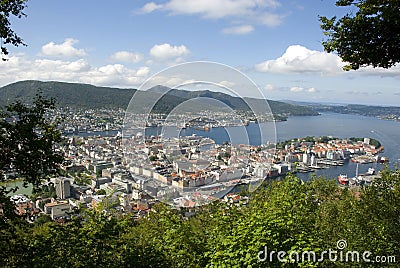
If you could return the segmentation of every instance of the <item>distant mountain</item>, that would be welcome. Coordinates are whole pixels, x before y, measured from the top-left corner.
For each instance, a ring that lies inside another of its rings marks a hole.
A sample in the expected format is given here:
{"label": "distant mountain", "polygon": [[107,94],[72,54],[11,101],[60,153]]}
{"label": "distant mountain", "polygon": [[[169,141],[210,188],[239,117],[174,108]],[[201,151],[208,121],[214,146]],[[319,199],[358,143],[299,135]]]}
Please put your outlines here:
{"label": "distant mountain", "polygon": [[392,106],[374,106],[370,105],[348,104],[337,105],[317,104],[309,105],[309,107],[316,111],[323,112],[331,112],[345,114],[353,114],[378,117],[390,115],[400,117],[400,107]]}
{"label": "distant mountain", "polygon": [[[28,102],[40,91],[44,96],[56,99],[59,106],[63,107],[94,108],[127,108],[130,100],[135,93],[142,95],[144,102],[140,104],[144,107],[151,105],[152,100],[160,99],[153,109],[154,112],[167,113],[175,107],[183,102],[199,97],[210,98],[222,102],[232,109],[237,110],[250,111],[248,103],[253,107],[264,107],[265,100],[250,98],[244,98],[234,97],[227,94],[205,90],[199,91],[192,91],[172,89],[162,86],[157,86],[146,91],[139,91],[135,89],[128,89],[104,87],[100,87],[87,84],[56,82],[45,82],[33,81],[20,81],[0,88],[0,105],[3,106],[11,103],[17,100]],[[309,107],[268,100],[270,106],[273,113],[277,115],[317,115],[318,113]],[[202,99],[201,101],[193,104],[190,108],[195,110],[199,109],[216,110],[221,109],[214,104]]]}

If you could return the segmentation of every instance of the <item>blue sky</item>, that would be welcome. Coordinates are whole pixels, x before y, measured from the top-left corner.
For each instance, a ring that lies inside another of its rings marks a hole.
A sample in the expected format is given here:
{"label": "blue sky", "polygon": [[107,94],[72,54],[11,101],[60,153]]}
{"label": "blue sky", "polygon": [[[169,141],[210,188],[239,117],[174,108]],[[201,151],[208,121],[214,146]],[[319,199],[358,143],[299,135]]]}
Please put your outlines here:
{"label": "blue sky", "polygon": [[[319,27],[318,15],[329,16],[345,14],[349,9],[336,7],[333,0],[172,0],[154,1],[130,0],[98,1],[90,0],[81,1],[73,0],[28,0],[27,18],[12,20],[12,26],[29,46],[10,49],[9,61],[0,63],[0,86],[22,80],[30,79],[88,83],[93,85],[137,88],[148,78],[167,67],[190,61],[209,61],[221,63],[237,68],[253,80],[268,99],[325,102],[378,104],[383,105],[400,105],[400,67],[396,66],[388,70],[368,68],[348,72],[342,71],[343,62],[335,55],[323,52],[322,42],[324,38],[322,31]],[[243,89],[242,96],[256,95]]]}

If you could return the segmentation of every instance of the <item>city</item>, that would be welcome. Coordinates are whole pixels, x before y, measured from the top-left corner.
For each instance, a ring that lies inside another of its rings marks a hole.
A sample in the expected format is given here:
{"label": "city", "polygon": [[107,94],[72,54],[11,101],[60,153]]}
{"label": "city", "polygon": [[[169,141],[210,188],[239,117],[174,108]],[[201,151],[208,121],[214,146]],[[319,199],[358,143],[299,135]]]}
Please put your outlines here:
{"label": "city", "polygon": [[133,267],[137,268],[286,267],[398,267],[400,258],[400,86],[400,2],[392,0],[283,1],[279,0],[186,0],[128,1],[4,0],[0,5],[0,267]]}
{"label": "city", "polygon": [[[289,173],[303,173],[343,165],[345,161],[353,161],[362,163],[385,162],[386,158],[380,154],[384,149],[377,140],[366,138],[337,139],[331,136],[297,138],[275,144],[271,143],[258,146],[246,144],[233,145],[227,142],[218,144],[210,138],[194,135],[171,138],[146,135],[146,129],[137,129],[134,135],[122,137],[121,124],[122,111],[100,110],[77,110],[69,112],[70,118],[60,123],[60,129],[66,136],[57,150],[61,151],[65,159],[62,169],[63,175],[42,181],[42,185],[29,196],[18,194],[11,197],[16,206],[18,213],[31,215],[30,222],[42,214],[47,214],[55,221],[68,221],[74,208],[95,209],[100,204],[107,204],[122,213],[132,213],[138,218],[145,216],[157,202],[165,202],[176,208],[195,208],[216,200],[246,203],[248,196],[244,194],[240,195],[238,189],[256,189],[264,180],[282,177]],[[64,108],[51,112],[48,117],[54,119],[65,113]],[[202,120],[189,122],[188,127],[196,128]],[[369,183],[379,175],[370,174],[364,178]],[[143,126],[143,118],[137,117],[136,126]],[[171,127],[163,121],[155,124],[157,128],[161,125]],[[177,125],[182,126],[185,119],[181,117],[180,122],[176,119]],[[153,122],[158,118],[166,118],[162,115],[152,116]],[[185,118],[196,116],[187,114]],[[227,120],[228,116],[224,116],[223,121]],[[214,118],[222,115],[214,114]]]}

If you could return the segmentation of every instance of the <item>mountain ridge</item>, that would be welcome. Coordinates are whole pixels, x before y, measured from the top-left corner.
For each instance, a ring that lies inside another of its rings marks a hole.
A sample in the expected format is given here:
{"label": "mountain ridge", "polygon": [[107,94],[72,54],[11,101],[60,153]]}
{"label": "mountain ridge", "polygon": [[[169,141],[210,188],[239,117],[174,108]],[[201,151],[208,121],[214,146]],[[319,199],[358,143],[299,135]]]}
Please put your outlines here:
{"label": "mountain ridge", "polygon": [[[67,106],[81,108],[117,108],[126,109],[132,97],[139,90],[131,88],[102,87],[89,84],[49,81],[26,80],[9,84],[0,88],[0,106],[6,105],[18,100],[24,102],[28,102],[34,98],[40,91],[43,96],[56,99],[58,105],[63,107]],[[141,94],[148,95],[151,100],[160,96],[160,100],[154,108],[153,112],[167,113],[182,102],[199,97],[211,98],[222,102],[234,110],[242,110],[246,111],[250,110],[248,104],[255,108],[265,104],[265,100],[259,99],[234,97],[224,93],[207,90],[195,91],[172,89],[160,85],[145,91],[139,91]],[[318,113],[307,107],[299,105],[290,104],[283,102],[267,100],[273,113],[283,115],[317,115]],[[207,108],[212,110],[212,107]]]}

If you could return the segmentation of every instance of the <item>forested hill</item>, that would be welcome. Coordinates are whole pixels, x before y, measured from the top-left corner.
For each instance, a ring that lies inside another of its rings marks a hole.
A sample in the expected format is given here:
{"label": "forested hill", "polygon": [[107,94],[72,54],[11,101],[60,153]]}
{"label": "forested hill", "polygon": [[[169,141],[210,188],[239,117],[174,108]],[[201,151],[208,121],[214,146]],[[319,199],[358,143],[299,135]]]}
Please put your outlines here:
{"label": "forested hill", "polygon": [[20,81],[0,88],[0,106],[13,102],[18,99],[28,103],[40,90],[47,98],[55,98],[59,106],[65,107],[66,106],[84,108],[98,108],[102,107],[111,108],[126,108],[131,98],[136,91],[135,89],[126,89],[103,87],[99,87],[87,84],[58,82],[44,82],[31,80],[29,81]]}
{"label": "forested hill", "polygon": [[[102,87],[95,86],[87,84],[59,82],[44,82],[31,80],[16,82],[0,88],[0,105],[3,106],[13,102],[18,99],[28,103],[40,90],[44,96],[51,98],[55,98],[59,106],[66,107],[64,106],[84,108],[120,108],[125,109],[128,105],[129,101],[137,90],[133,89]],[[207,91],[170,90],[168,94],[164,94],[169,88],[158,86],[141,94],[148,94],[149,99],[154,99],[154,94],[164,95],[156,108],[158,112],[168,112],[174,107],[187,100],[197,97],[206,97],[218,100],[226,104],[230,107],[236,110],[247,110],[249,109],[245,102],[251,103],[255,105],[262,105],[263,100],[248,98],[243,99],[219,92]],[[297,115],[316,115],[319,114],[308,107],[281,102],[268,100],[271,109],[274,114]]]}

